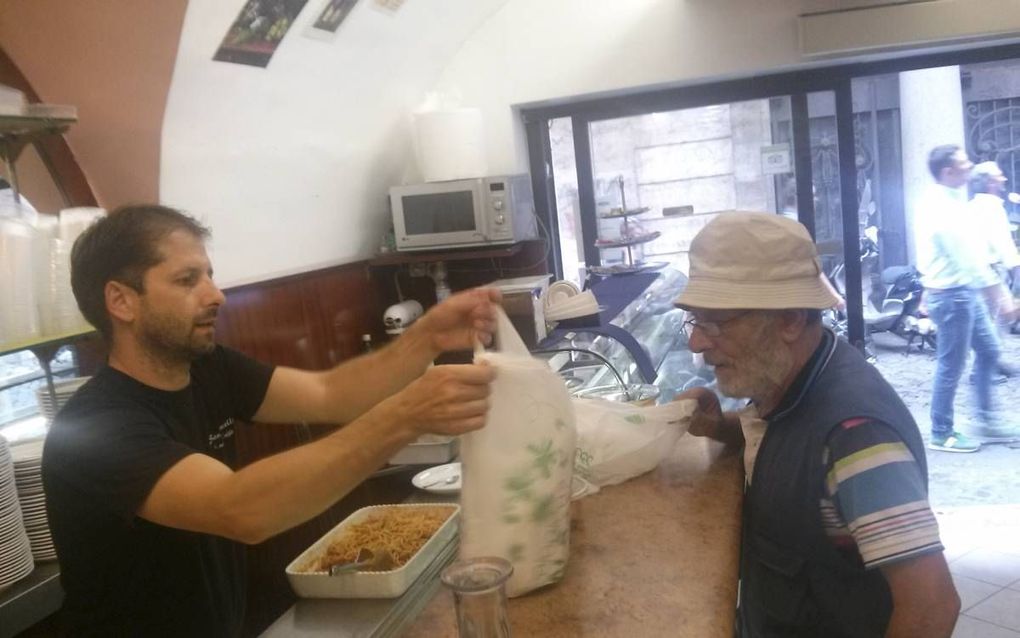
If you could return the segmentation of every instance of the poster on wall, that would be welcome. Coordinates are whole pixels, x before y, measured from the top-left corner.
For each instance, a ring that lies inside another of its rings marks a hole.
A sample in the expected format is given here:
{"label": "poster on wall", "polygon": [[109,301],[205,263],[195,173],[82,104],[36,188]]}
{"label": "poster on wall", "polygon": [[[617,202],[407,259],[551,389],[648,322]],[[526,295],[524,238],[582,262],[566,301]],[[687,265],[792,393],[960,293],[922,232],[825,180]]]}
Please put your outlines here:
{"label": "poster on wall", "polygon": [[326,0],[318,16],[305,32],[306,35],[313,38],[330,40],[335,37],[338,29],[359,0]]}
{"label": "poster on wall", "polygon": [[373,6],[380,10],[394,15],[401,7],[404,4],[405,0],[374,0]]}
{"label": "poster on wall", "polygon": [[215,60],[261,67],[265,68],[282,40],[308,0],[248,0],[229,29],[213,59]]}

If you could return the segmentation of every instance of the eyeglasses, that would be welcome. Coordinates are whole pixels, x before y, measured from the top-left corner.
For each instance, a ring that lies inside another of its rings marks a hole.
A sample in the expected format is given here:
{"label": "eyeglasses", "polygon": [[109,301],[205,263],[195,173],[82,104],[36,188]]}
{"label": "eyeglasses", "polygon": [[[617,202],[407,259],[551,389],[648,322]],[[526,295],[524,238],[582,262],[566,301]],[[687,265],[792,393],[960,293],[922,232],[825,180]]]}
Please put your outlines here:
{"label": "eyeglasses", "polygon": [[714,321],[708,321],[700,320],[690,313],[687,319],[682,323],[681,328],[682,332],[689,337],[693,334],[693,329],[698,328],[707,336],[711,338],[717,337],[721,335],[725,325],[753,312],[755,310],[746,310],[725,319]]}

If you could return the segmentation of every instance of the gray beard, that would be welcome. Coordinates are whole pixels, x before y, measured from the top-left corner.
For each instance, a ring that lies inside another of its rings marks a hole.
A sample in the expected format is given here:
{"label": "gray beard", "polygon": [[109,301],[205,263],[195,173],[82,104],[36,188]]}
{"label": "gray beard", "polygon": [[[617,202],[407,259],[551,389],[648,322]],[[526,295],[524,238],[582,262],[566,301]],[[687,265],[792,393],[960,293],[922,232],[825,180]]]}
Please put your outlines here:
{"label": "gray beard", "polygon": [[754,403],[759,405],[774,397],[782,389],[783,383],[793,365],[791,354],[782,345],[778,339],[770,334],[772,327],[771,318],[757,329],[751,340],[752,343],[760,344],[759,347],[749,349],[747,358],[740,363],[738,375],[726,382],[718,379],[718,387],[724,395],[751,399]]}

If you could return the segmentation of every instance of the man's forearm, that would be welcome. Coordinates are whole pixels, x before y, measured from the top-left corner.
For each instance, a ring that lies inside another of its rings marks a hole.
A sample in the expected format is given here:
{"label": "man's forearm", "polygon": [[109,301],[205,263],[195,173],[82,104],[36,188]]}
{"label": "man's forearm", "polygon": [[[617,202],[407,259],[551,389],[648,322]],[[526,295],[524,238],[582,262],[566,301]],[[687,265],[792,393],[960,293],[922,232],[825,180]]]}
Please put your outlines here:
{"label": "man's forearm", "polygon": [[882,572],[888,582],[893,604],[893,610],[885,638],[950,638],[960,610],[960,601],[942,553],[938,551],[881,567]]}
{"label": "man's forearm", "polygon": [[393,342],[367,355],[358,357],[338,365],[328,372],[326,376],[328,403],[326,412],[335,420],[337,415],[342,416],[344,421],[348,422],[359,417],[381,401],[404,388],[409,383],[420,376],[437,355],[431,349],[427,334],[415,330],[413,325],[405,334]]}
{"label": "man's forearm", "polygon": [[885,634],[885,638],[950,638],[955,627],[956,615],[948,615],[938,608],[926,609],[917,609],[905,610],[894,606],[893,612]]}
{"label": "man's forearm", "polygon": [[250,543],[256,543],[301,523],[320,513],[347,494],[383,464],[394,453],[413,439],[413,433],[389,419],[384,409],[368,413],[345,428],[319,440],[258,461],[235,473],[224,486],[222,501],[231,510],[230,515],[238,524],[240,539]]}
{"label": "man's forearm", "polygon": [[181,460],[162,475],[138,511],[139,516],[160,525],[221,536],[250,544],[258,543],[317,515],[348,493],[399,448],[414,438],[414,430],[392,410],[382,406],[327,437],[263,459],[235,472],[218,460],[196,452]]}

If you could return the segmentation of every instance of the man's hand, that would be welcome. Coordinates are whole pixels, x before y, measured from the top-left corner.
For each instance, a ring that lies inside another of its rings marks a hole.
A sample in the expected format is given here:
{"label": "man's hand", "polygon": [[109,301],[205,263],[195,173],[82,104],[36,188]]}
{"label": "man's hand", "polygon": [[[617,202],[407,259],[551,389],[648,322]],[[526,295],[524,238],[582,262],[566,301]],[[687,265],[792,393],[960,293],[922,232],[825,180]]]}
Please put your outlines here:
{"label": "man's hand", "polygon": [[718,397],[710,390],[704,387],[695,387],[676,395],[675,400],[693,399],[697,401],[697,405],[691,417],[691,422],[688,432],[696,436],[705,436],[728,444],[737,445],[743,445],[743,434],[740,426],[739,419],[736,415],[722,412]]}
{"label": "man's hand", "polygon": [[697,401],[697,405],[691,417],[691,422],[688,432],[696,436],[704,436],[713,437],[723,421],[723,416],[719,400],[713,392],[703,387],[695,387],[676,396],[674,400],[693,399]]}
{"label": "man's hand", "polygon": [[455,350],[469,350],[474,348],[476,338],[484,345],[491,343],[495,327],[495,306],[501,299],[500,290],[492,288],[477,288],[455,294],[430,309],[415,325],[422,332],[434,354]]}
{"label": "man's hand", "polygon": [[394,410],[391,417],[411,427],[419,433],[457,435],[481,428],[485,423],[489,405],[490,384],[495,376],[495,369],[486,364],[468,364],[464,365],[443,365],[431,367],[420,377],[411,383],[404,389],[381,404],[384,409]]}

